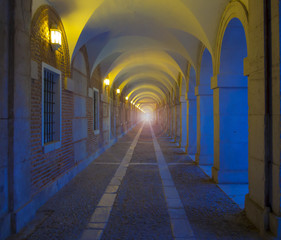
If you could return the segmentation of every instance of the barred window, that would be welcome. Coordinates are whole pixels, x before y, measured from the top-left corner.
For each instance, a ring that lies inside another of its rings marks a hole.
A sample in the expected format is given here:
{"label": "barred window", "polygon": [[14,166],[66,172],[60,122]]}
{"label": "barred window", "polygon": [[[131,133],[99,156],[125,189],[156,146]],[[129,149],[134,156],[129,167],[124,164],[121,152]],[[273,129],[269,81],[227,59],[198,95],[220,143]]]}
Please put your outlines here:
{"label": "barred window", "polygon": [[[42,74],[42,146],[49,146],[45,150],[45,152],[51,151],[59,147],[60,147],[61,129],[61,83],[60,79],[61,73],[56,69],[48,65],[43,63]],[[50,144],[54,142],[54,145]]]}
{"label": "barred window", "polygon": [[56,105],[55,98],[55,83],[56,85],[55,73],[46,69],[44,69],[44,144],[46,143],[53,142],[54,140],[55,130],[54,126],[55,124],[55,117],[54,119],[55,111],[55,103]]}
{"label": "barred window", "polygon": [[93,127],[94,131],[98,131],[99,129],[99,93],[98,89],[94,89],[93,100]]}

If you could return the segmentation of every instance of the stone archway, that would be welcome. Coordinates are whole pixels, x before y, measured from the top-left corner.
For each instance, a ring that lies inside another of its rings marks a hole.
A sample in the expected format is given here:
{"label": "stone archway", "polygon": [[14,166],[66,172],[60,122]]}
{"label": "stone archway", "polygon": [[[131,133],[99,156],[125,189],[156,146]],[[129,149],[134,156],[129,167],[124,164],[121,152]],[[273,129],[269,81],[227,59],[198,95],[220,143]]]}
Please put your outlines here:
{"label": "stone archway", "polygon": [[[239,187],[235,186],[235,189],[240,192],[237,201],[241,207],[244,207],[244,201],[245,195],[248,191],[248,102],[248,78],[244,74],[244,60],[247,56],[247,44],[245,31],[241,22],[238,18],[234,18],[229,21],[224,33],[222,40],[220,56],[219,73],[212,80],[212,87],[214,95],[214,166],[212,170],[213,179],[220,184],[239,184]],[[231,189],[229,194],[234,195]]]}

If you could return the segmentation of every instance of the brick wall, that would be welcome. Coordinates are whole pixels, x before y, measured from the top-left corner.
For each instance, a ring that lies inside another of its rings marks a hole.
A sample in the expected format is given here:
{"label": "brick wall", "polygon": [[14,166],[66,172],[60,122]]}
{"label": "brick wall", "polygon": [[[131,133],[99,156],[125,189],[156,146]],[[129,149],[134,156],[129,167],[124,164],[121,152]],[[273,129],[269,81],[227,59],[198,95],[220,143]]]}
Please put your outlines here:
{"label": "brick wall", "polygon": [[[36,62],[35,67],[37,67],[38,76],[31,79],[31,134],[32,150],[31,154],[32,158],[31,165],[31,173],[32,191],[35,193],[43,189],[46,185],[50,184],[74,165],[72,135],[73,101],[73,94],[70,92],[64,89],[64,80],[69,74],[69,57],[66,39],[61,21],[54,11],[50,7],[44,6],[37,10],[33,18],[31,26],[31,55],[32,61]],[[42,61],[61,71],[62,75],[62,135],[61,148],[46,154],[43,152],[42,143],[42,90]],[[51,46],[49,43],[49,28],[51,25],[56,24],[63,33],[62,47],[57,51],[52,50]]]}
{"label": "brick wall", "polygon": [[[82,47],[75,56],[71,66],[69,56],[67,42],[63,26],[59,17],[51,7],[47,6],[43,6],[38,9],[33,18],[31,26],[31,54],[32,62],[31,99],[31,137],[32,147],[31,154],[32,158],[31,163],[31,177],[32,193],[35,194],[39,192],[48,185],[54,182],[61,176],[84,160],[90,157],[109,143],[109,135],[116,137],[126,132],[133,124],[132,119],[130,119],[131,111],[122,94],[118,105],[118,100],[114,93],[110,95],[112,100],[110,100],[107,95],[103,83],[100,65],[96,68],[91,77],[86,47]],[[46,63],[51,66],[61,71],[62,75],[62,135],[61,148],[47,153],[43,153],[42,139],[42,62]],[[99,109],[99,126],[100,132],[95,134],[93,127],[93,100],[88,91],[93,88],[99,89],[100,104]],[[62,32],[62,46],[58,51],[54,51],[49,42],[49,28],[55,24]],[[69,89],[65,84],[67,78],[70,78],[73,84],[73,89]],[[116,121],[115,125],[117,129],[114,129],[114,120]],[[115,108],[109,108],[110,104]],[[111,126],[109,126],[109,120],[111,120]],[[112,135],[116,130],[116,136]]]}

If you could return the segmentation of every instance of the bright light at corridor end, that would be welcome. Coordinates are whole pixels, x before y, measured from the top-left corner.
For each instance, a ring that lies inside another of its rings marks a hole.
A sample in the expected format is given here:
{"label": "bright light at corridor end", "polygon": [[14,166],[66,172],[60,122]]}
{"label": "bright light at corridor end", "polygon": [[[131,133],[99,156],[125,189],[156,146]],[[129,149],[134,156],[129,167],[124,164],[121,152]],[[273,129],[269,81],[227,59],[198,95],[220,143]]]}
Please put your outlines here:
{"label": "bright light at corridor end", "polygon": [[147,122],[152,120],[151,114],[147,113],[144,113],[142,117],[144,121],[148,121]]}

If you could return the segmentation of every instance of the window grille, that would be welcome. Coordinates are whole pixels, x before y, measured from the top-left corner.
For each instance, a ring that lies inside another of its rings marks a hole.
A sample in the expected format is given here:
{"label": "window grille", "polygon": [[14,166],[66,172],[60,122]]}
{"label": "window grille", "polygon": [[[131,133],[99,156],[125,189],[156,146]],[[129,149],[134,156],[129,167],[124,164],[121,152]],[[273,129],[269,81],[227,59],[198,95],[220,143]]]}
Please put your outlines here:
{"label": "window grille", "polygon": [[94,130],[99,130],[99,94],[98,90],[94,89],[93,104],[93,111],[94,117],[93,115],[94,125]]}
{"label": "window grille", "polygon": [[44,69],[44,143],[54,142],[55,130],[55,98],[56,100],[55,91],[56,88],[55,83],[56,85],[55,73],[47,69]]}

